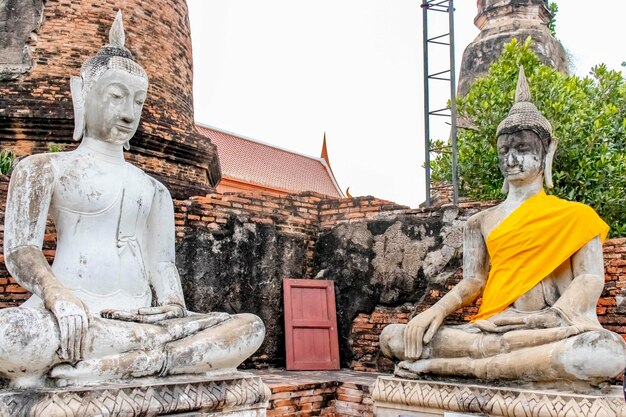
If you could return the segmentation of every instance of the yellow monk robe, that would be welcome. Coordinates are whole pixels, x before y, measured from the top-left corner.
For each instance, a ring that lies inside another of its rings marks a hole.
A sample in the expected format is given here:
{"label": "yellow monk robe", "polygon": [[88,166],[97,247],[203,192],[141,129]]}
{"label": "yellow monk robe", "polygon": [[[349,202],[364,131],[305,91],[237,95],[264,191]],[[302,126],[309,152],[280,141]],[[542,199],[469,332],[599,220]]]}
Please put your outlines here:
{"label": "yellow monk robe", "polygon": [[482,303],[477,314],[471,321],[485,319],[503,311],[520,297],[535,286],[598,234],[604,242],[610,227],[590,207],[580,203],[566,201],[553,196],[547,196],[543,190],[524,202],[488,235],[486,244],[491,263],[490,273],[482,297]]}

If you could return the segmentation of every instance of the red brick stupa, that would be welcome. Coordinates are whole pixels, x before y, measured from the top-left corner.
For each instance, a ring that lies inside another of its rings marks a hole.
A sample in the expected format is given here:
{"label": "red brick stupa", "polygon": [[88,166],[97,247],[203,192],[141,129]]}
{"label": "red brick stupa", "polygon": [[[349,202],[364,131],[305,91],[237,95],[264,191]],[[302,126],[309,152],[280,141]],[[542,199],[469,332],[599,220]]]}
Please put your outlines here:
{"label": "red brick stupa", "polygon": [[213,191],[221,176],[216,149],[209,139],[199,134],[194,126],[192,53],[188,9],[185,1],[177,0],[142,1],[138,0],[86,2],[53,0],[35,0],[27,2],[9,2],[0,6],[0,149],[13,151],[19,156],[48,151],[52,142],[68,150],[76,145],[72,138],[74,120],[69,85],[70,76],[79,74],[80,65],[88,57],[93,56],[108,38],[108,29],[119,8],[125,16],[126,45],[149,75],[150,85],[140,127],[131,144],[127,158],[167,185],[174,197],[182,198]]}

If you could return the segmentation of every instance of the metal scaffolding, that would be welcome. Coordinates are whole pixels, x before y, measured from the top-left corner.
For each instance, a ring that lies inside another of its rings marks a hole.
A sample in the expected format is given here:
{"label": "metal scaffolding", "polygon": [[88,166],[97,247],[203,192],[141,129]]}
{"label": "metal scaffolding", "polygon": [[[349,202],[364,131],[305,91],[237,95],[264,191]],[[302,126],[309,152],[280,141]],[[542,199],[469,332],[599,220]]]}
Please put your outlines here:
{"label": "metal scaffolding", "polygon": [[[440,187],[433,187],[431,181],[431,153],[452,153],[452,175],[453,203],[458,204],[458,165],[457,160],[458,152],[457,148],[456,105],[455,51],[454,44],[454,0],[422,0],[423,28],[424,93],[424,132],[425,154],[426,207],[431,207],[432,192]],[[450,140],[448,145],[431,149],[431,117],[450,117]],[[430,110],[430,84],[432,80],[449,82],[450,88],[450,107],[445,107]],[[449,68],[431,73],[429,66],[429,56],[432,52],[429,45],[434,45],[438,48],[443,45],[449,47]],[[448,13],[448,32],[429,37],[428,22],[428,13]]]}

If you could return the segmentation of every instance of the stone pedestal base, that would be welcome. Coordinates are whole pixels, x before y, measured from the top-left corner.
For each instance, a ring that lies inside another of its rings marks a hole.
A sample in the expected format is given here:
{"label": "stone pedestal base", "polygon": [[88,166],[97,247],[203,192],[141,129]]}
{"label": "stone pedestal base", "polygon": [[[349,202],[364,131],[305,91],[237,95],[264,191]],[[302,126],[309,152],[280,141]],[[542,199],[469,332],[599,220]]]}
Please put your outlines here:
{"label": "stone pedestal base", "polygon": [[535,417],[626,417],[626,406],[621,387],[617,387],[606,395],[585,395],[549,390],[540,390],[472,385],[453,383],[401,379],[392,377],[379,377],[374,385],[373,396],[376,417],[423,417],[446,416]]}
{"label": "stone pedestal base", "polygon": [[128,384],[110,384],[76,388],[60,389],[44,389],[17,391],[0,391],[0,417],[154,417],[158,416],[195,417],[264,417],[270,394],[269,389],[258,376],[238,373],[225,376],[210,378],[175,377],[142,379],[134,380]]}

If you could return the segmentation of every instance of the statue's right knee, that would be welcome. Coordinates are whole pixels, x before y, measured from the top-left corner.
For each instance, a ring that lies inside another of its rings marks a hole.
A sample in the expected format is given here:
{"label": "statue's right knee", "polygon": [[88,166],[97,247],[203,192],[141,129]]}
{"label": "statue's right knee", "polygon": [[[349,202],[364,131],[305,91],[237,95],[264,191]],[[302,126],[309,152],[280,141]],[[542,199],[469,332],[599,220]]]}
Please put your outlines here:
{"label": "statue's right knee", "polygon": [[56,360],[59,343],[59,338],[55,321],[51,314],[43,310],[17,307],[0,310],[0,372],[10,378],[17,374],[46,369]]}

